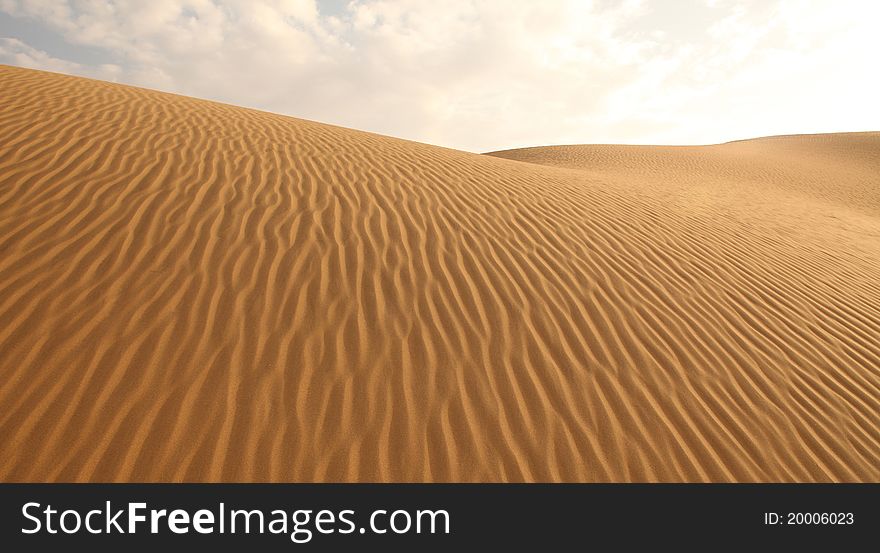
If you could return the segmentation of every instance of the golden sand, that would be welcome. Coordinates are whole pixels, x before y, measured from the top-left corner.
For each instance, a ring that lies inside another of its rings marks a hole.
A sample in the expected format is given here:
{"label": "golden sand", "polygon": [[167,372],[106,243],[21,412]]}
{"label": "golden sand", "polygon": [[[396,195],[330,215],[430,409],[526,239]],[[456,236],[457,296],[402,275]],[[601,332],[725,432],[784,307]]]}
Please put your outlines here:
{"label": "golden sand", "polygon": [[220,104],[97,81],[0,65],[0,481],[878,481],[880,465],[880,133],[778,137],[701,147],[570,146],[472,154]]}

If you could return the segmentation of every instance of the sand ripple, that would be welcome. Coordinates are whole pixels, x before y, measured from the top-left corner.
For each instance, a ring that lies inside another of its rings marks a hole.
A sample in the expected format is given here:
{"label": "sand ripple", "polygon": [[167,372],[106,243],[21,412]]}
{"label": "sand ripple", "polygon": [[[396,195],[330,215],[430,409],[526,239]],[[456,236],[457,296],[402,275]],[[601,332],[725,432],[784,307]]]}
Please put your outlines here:
{"label": "sand ripple", "polygon": [[152,91],[0,65],[0,481],[877,481],[880,471],[880,133],[783,137],[699,148],[560,147],[477,155]]}

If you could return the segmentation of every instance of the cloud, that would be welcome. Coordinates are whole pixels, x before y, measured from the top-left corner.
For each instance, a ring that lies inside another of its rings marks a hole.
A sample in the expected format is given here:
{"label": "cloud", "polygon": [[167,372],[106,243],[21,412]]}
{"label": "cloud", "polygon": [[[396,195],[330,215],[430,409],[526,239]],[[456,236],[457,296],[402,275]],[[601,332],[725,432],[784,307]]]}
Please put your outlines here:
{"label": "cloud", "polygon": [[357,0],[336,9],[308,0],[218,1],[0,1],[0,10],[75,45],[101,49],[114,63],[97,65],[40,50],[39,41],[10,35],[0,46],[0,62],[97,77],[232,103],[431,143],[477,151],[536,144],[604,142],[700,143],[767,134],[880,128],[880,118],[873,106],[879,82],[869,60],[877,45],[872,27],[878,15],[874,2],[693,0],[686,1],[477,1]]}
{"label": "cloud", "polygon": [[6,63],[18,66],[36,68],[61,73],[73,74],[105,80],[115,80],[121,71],[121,67],[111,64],[104,64],[93,66],[87,66],[67,60],[54,57],[46,52],[34,48],[19,40],[12,38],[0,38],[0,60]]}

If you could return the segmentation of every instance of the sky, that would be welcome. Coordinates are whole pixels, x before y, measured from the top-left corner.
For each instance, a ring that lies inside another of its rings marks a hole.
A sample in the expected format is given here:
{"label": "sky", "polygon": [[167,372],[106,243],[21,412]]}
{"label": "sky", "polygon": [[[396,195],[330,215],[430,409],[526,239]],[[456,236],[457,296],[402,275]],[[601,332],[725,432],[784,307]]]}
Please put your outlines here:
{"label": "sky", "polygon": [[241,0],[0,0],[0,63],[102,79],[234,104],[448,147],[477,152],[536,145],[594,143],[665,144],[705,144],[776,134],[880,130],[879,1],[866,0]]}

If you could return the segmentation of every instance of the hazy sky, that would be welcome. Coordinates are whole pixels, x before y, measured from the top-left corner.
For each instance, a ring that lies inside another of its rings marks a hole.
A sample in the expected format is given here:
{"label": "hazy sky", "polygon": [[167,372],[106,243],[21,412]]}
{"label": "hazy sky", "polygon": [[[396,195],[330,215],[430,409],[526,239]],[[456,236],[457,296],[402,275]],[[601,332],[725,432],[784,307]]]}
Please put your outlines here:
{"label": "hazy sky", "polygon": [[266,0],[129,0],[0,0],[0,62],[121,82],[231,103],[465,150],[482,151],[530,145],[574,143],[698,144],[766,135],[880,129],[879,1],[871,0],[596,0],[592,1],[500,0],[362,0],[358,1]]}

